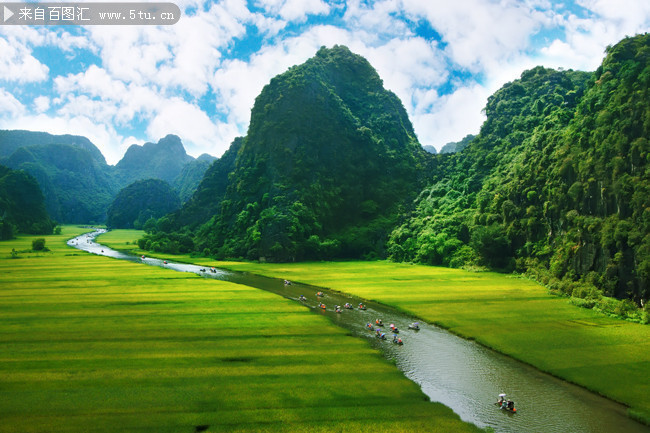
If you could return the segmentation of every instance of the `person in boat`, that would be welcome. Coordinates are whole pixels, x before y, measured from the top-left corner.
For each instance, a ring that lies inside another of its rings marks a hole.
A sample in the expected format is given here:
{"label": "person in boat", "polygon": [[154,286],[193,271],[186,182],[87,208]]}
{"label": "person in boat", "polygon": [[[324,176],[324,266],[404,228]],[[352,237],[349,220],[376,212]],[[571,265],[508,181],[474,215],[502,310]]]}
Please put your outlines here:
{"label": "person in boat", "polygon": [[395,333],[399,333],[399,331],[397,327],[393,324],[390,324],[390,329]]}
{"label": "person in boat", "polygon": [[376,325],[379,326],[383,326],[383,321],[380,319],[376,319]]}
{"label": "person in boat", "polygon": [[325,296],[324,295],[323,292],[319,291],[320,292],[317,292],[316,296],[321,297]]}
{"label": "person in boat", "polygon": [[306,301],[306,297],[305,296],[301,294],[299,298],[300,301]]}
{"label": "person in boat", "polygon": [[319,303],[319,307],[324,310],[326,309],[326,305],[322,303]]}
{"label": "person in boat", "polygon": [[360,310],[364,310],[367,308],[361,303],[360,302],[358,307]]}
{"label": "person in boat", "polygon": [[409,325],[409,329],[415,330],[419,330],[420,329],[419,324],[419,322],[415,322]]}
{"label": "person in boat", "polygon": [[285,279],[284,281],[284,285],[291,285],[291,282],[290,281]]}
{"label": "person in boat", "polygon": [[371,330],[374,330],[374,328],[372,324],[368,322],[366,325],[366,329],[367,328]]}
{"label": "person in boat", "polygon": [[169,264],[168,263],[166,260],[162,262],[165,264]]}
{"label": "person in boat", "polygon": [[400,338],[395,334],[393,336],[393,343],[400,345],[404,344],[403,343],[402,339]]}

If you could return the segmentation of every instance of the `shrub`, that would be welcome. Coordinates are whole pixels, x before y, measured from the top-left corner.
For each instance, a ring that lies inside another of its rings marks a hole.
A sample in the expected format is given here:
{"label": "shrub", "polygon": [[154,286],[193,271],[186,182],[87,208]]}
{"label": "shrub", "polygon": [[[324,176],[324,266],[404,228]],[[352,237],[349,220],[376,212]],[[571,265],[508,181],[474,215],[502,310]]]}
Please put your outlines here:
{"label": "shrub", "polygon": [[45,250],[45,246],[46,240],[43,238],[37,238],[32,241],[32,250],[35,251],[43,251]]}

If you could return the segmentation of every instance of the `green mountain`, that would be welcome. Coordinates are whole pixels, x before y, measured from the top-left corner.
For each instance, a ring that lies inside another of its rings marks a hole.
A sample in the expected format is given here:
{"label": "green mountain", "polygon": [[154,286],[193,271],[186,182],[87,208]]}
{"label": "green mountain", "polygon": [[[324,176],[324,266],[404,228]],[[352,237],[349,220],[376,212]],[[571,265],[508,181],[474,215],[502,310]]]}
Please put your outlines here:
{"label": "green mountain", "polygon": [[176,177],[172,183],[173,187],[178,191],[180,198],[183,203],[187,202],[193,195],[208,169],[217,158],[214,157],[207,154],[201,154],[196,160],[192,160],[188,162],[182,167],[181,171]]}
{"label": "green mountain", "polygon": [[[213,164],[195,194],[175,221],[176,225],[191,225],[199,221],[205,224],[196,231],[196,248],[223,257],[264,258],[268,260],[294,260],[308,258],[368,256],[382,254],[386,239],[399,213],[413,198],[422,178],[427,155],[418,142],[405,110],[397,97],[385,89],[377,73],[366,60],[340,45],[331,49],[321,48],[313,58],[272,79],[256,99],[247,136],[234,142],[230,154]],[[211,213],[207,216],[197,203],[210,202]]]}
{"label": "green mountain", "polygon": [[9,239],[13,237],[15,231],[33,234],[51,234],[54,226],[45,208],[44,197],[35,179],[23,171],[16,170],[0,165],[0,240]]}
{"label": "green mountain", "polygon": [[129,184],[136,180],[153,178],[157,179],[161,179],[171,184],[181,173],[186,164],[194,161],[194,158],[188,155],[179,137],[171,134],[157,141],[159,143],[145,143],[143,146],[133,145],[128,148],[125,154],[115,167],[116,174],[121,185]]}
{"label": "green mountain", "polygon": [[236,158],[243,143],[244,138],[238,137],[233,142],[228,150],[208,168],[195,192],[180,210],[171,215],[164,221],[165,231],[176,231],[181,230],[194,232],[199,225],[206,222],[218,213],[229,183],[229,174],[234,171]]}
{"label": "green mountain", "polygon": [[163,179],[173,184],[184,197],[191,196],[209,165],[212,157],[205,155],[196,160],[187,154],[179,138],[171,135],[162,139],[157,143],[148,143],[143,146],[131,146],[117,166],[109,166],[99,150],[85,137],[66,135],[57,136],[41,132],[19,131],[0,131],[0,163],[15,169],[23,169],[36,178],[44,195],[48,212],[56,220],[67,223],[100,223],[105,221],[108,207],[120,189],[137,180],[149,178]]}
{"label": "green mountain", "polygon": [[419,194],[416,210],[391,235],[389,249],[392,259],[455,266],[481,264],[500,269],[528,271],[563,292],[582,297],[589,296],[588,287],[593,284],[609,295],[640,301],[649,297],[650,263],[650,175],[648,167],[650,156],[650,94],[650,34],[624,40],[608,50],[601,67],[593,74],[571,71],[556,71],[540,67],[524,72],[519,80],[507,84],[488,99],[486,110],[487,119],[478,135],[462,153],[438,156],[438,170],[431,184]]}
{"label": "green mountain", "polygon": [[438,153],[435,147],[431,145],[424,145],[422,146],[424,150],[434,155]]}
{"label": "green mountain", "polygon": [[59,221],[67,223],[96,223],[104,221],[107,208],[118,189],[109,166],[93,157],[92,153],[85,149],[65,144],[38,144],[18,148],[10,157],[2,160],[5,165],[17,169],[23,169],[36,178],[46,198],[47,209],[51,216]]}
{"label": "green mountain", "polygon": [[476,136],[469,134],[460,141],[458,142],[450,142],[444,145],[440,150],[440,154],[447,153],[454,153],[459,152],[466,148],[469,144]]}
{"label": "green mountain", "polygon": [[111,204],[107,213],[107,227],[112,228],[121,228],[125,229],[134,228],[140,229],[151,217],[155,219],[174,211],[180,207],[180,200],[177,192],[165,181],[158,179],[148,179],[134,182],[120,191]]}
{"label": "green mountain", "polygon": [[96,162],[106,164],[106,161],[100,150],[89,140],[85,137],[72,135],[54,135],[44,132],[39,132],[20,130],[0,130],[0,158],[10,156],[19,148],[26,146],[36,145],[67,144],[88,151]]}

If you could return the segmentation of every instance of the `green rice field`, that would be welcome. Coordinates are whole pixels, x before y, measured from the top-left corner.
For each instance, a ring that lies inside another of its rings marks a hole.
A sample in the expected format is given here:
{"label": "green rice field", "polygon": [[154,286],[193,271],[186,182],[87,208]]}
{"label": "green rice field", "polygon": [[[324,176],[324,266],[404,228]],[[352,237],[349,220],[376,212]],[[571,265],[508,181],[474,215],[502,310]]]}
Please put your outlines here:
{"label": "green rice field", "polygon": [[200,263],[302,282],[333,289],[391,305],[426,321],[437,324],[463,337],[474,340],[559,377],[578,384],[631,407],[631,414],[646,423],[650,423],[650,326],[620,320],[569,304],[567,299],[550,295],[545,287],[529,280],[501,274],[386,262],[329,262],[282,264],[269,264],[226,262],[193,259]]}
{"label": "green rice field", "polygon": [[91,255],[66,246],[65,240],[86,230],[65,226],[62,234],[45,237],[49,252],[31,253],[31,236],[0,243],[0,432],[194,432],[199,431],[308,432],[350,431],[359,432],[479,432],[476,427],[462,422],[449,408],[426,401],[425,395],[366,342],[347,335],[346,331],[295,303],[275,295],[244,286],[201,278],[195,275]]}

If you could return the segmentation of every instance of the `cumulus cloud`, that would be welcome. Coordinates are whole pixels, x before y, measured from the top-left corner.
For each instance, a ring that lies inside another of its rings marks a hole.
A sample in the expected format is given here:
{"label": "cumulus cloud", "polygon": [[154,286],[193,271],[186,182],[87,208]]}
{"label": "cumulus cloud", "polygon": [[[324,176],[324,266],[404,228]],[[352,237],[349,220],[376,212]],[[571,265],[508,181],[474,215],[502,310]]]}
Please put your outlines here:
{"label": "cumulus cloud", "polygon": [[36,59],[32,54],[31,49],[24,43],[12,37],[6,38],[0,36],[0,80],[8,81],[12,81],[20,83],[37,82],[45,80],[48,76],[49,68]]}
{"label": "cumulus cloud", "polygon": [[25,108],[23,104],[15,98],[12,94],[1,88],[0,89],[0,114],[7,117],[12,118],[22,115],[25,111]]}
{"label": "cumulus cloud", "polygon": [[327,14],[331,8],[321,0],[255,0],[255,6],[263,9],[269,14],[276,15],[287,21],[295,21],[302,22],[306,20],[308,15],[316,15]]}
{"label": "cumulus cloud", "polygon": [[34,99],[33,103],[34,105],[34,109],[36,113],[42,113],[46,111],[50,108],[50,98],[46,96],[39,96]]}
{"label": "cumulus cloud", "polygon": [[434,145],[438,150],[447,143],[460,141],[466,134],[477,134],[486,117],[481,113],[491,93],[483,86],[475,84],[471,86],[462,87],[450,94],[440,97],[435,94],[428,94],[428,101],[428,109],[416,109],[412,117],[414,128],[418,136],[420,143]]}

